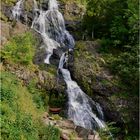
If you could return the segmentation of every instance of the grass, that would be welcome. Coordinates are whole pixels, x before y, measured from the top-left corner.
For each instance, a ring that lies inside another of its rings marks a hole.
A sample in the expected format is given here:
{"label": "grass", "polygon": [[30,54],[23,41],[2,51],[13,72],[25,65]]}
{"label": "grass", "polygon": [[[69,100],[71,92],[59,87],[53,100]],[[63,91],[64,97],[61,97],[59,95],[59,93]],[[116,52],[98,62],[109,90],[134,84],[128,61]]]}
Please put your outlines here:
{"label": "grass", "polygon": [[32,98],[34,103],[35,103],[37,108],[43,110],[44,110],[44,106],[47,111],[49,98],[48,95],[47,96],[46,91],[43,89],[38,89],[36,85],[37,84],[37,80],[33,79],[31,80],[30,81],[27,87],[29,92],[32,94]]}
{"label": "grass", "polygon": [[[20,140],[18,139],[25,140],[23,139],[37,140],[41,139],[41,140],[45,139],[50,140],[59,140],[60,134],[58,129],[53,127],[54,126],[45,126],[40,122],[40,118],[43,111],[42,109],[38,108],[33,100],[33,95],[29,92],[27,87],[23,86],[22,82],[16,78],[16,76],[8,72],[2,72],[1,75],[1,80],[2,84],[1,89],[2,92],[1,97],[1,134],[2,140],[8,140],[6,139],[13,140]],[[39,94],[38,97],[39,99]]]}
{"label": "grass", "polygon": [[[38,72],[38,66],[34,65],[32,61],[35,54],[35,47],[34,47],[37,43],[32,33],[28,32],[27,33],[13,37],[12,37],[6,45],[2,48],[1,53],[1,59],[4,65],[2,66],[1,77],[1,92],[2,90],[1,99],[1,139],[4,140],[23,140],[27,139],[32,140],[59,140],[60,138],[60,133],[59,129],[54,127],[55,126],[45,126],[41,121],[41,117],[44,111],[46,111],[48,107],[48,102],[49,98],[47,94],[45,89],[38,89],[37,84],[39,81],[38,77],[35,77],[31,78],[28,85],[25,85],[23,81],[17,78],[16,76],[16,72],[12,71],[4,71],[7,70],[7,65],[11,65],[14,68],[19,69],[23,67],[24,71],[28,71],[33,73],[37,70]],[[49,79],[49,75],[48,73],[48,77]]]}

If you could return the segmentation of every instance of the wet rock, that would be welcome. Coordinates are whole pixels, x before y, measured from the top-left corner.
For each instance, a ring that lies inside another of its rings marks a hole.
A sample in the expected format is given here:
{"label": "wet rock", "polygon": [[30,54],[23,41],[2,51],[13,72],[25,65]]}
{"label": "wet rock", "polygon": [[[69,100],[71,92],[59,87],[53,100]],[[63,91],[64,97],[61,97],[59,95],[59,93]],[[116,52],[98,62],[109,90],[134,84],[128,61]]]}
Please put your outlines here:
{"label": "wet rock", "polygon": [[43,64],[47,54],[45,48],[41,48],[39,46],[36,50],[36,52],[33,60],[34,64],[41,65],[39,64]]}
{"label": "wet rock", "polygon": [[105,117],[106,120],[109,121],[115,122],[119,125],[123,125],[124,123],[122,118],[120,114],[117,110],[117,109],[113,103],[109,100],[103,97],[95,97],[97,98],[93,98],[99,102],[102,107]]}
{"label": "wet rock", "polygon": [[82,127],[78,126],[77,126],[75,130],[78,134],[78,136],[83,138],[86,139],[88,138],[88,135],[93,133],[92,130],[88,130]]}
{"label": "wet rock", "polygon": [[48,3],[46,2],[44,2],[40,5],[42,5],[42,9],[44,10],[48,10]]}
{"label": "wet rock", "polygon": [[32,25],[32,21],[33,21],[35,15],[34,15],[33,11],[28,11],[27,14],[27,22],[28,26],[31,26]]}
{"label": "wet rock", "polygon": [[53,52],[53,54],[50,59],[50,63],[56,66],[58,66],[59,65],[59,61],[62,54],[63,53],[61,49],[54,49]]}
{"label": "wet rock", "polygon": [[54,49],[53,52],[53,58],[60,59],[61,56],[63,52],[61,49]]}

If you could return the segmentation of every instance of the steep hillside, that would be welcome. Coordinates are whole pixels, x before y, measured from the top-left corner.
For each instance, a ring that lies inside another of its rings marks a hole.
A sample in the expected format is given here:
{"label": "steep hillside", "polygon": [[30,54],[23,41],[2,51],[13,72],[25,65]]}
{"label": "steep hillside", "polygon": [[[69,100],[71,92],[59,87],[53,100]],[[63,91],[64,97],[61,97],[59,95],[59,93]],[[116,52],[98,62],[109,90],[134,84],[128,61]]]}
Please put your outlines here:
{"label": "steep hillside", "polygon": [[[67,30],[71,33],[75,40],[75,47],[73,52],[69,52],[68,59],[66,66],[71,73],[72,79],[76,81],[83,91],[96,102],[100,104],[103,110],[105,121],[114,138],[118,140],[138,140],[138,119],[139,105],[138,96],[138,63],[137,56],[138,52],[137,31],[137,14],[131,1],[124,2],[122,7],[119,8],[120,1],[116,4],[117,0],[106,2],[97,2],[82,0],[59,0],[59,8],[64,16],[66,27]],[[80,127],[76,127],[71,121],[67,120],[68,106],[68,96],[66,92],[66,85],[62,75],[58,71],[59,61],[62,53],[62,49],[54,49],[50,60],[51,66],[44,63],[47,53],[45,48],[41,47],[43,43],[43,40],[40,35],[34,30],[30,28],[34,19],[33,6],[34,2],[30,0],[25,1],[24,8],[20,17],[19,21],[14,20],[11,13],[12,7],[16,4],[16,0],[1,0],[1,11],[0,15],[1,19],[1,61],[0,65],[1,71],[1,134],[3,140],[23,140],[27,139],[32,140],[68,140],[89,139],[96,140],[113,139],[105,130],[96,130],[99,132],[90,131]],[[37,4],[44,10],[48,9],[48,1],[37,0]],[[52,107],[61,108],[59,115],[52,115],[48,109]],[[116,5],[117,8],[112,10],[113,15],[109,13],[109,8]],[[117,11],[121,16],[117,18]],[[97,110],[92,106],[93,111]],[[105,9],[102,13],[100,9]],[[122,11],[126,11],[124,16]],[[127,7],[124,6],[127,2]]]}

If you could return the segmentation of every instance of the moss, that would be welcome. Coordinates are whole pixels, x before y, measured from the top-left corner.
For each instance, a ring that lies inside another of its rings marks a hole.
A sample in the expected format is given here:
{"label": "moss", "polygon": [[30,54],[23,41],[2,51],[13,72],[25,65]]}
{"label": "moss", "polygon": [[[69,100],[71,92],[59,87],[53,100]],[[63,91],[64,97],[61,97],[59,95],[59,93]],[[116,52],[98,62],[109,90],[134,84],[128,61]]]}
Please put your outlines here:
{"label": "moss", "polygon": [[104,86],[111,86],[112,85],[110,81],[105,79],[102,79],[101,82]]}
{"label": "moss", "polygon": [[54,115],[54,114],[51,116],[53,119],[59,121],[57,120],[62,120],[62,117],[61,117],[57,114]]}

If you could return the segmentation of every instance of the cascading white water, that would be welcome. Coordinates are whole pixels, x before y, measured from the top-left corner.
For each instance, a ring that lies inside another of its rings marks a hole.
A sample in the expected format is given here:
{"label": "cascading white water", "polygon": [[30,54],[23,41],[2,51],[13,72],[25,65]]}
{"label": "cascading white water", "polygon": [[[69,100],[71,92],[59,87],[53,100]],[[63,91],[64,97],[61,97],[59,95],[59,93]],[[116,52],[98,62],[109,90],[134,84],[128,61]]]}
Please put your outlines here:
{"label": "cascading white water", "polygon": [[55,0],[49,0],[48,5],[48,9],[52,10],[53,9],[58,10],[58,2]]}
{"label": "cascading white water", "polygon": [[18,21],[19,20],[22,13],[23,4],[24,0],[19,0],[13,8],[12,11],[12,15],[14,19]]}
{"label": "cascading white water", "polygon": [[[36,0],[34,0],[34,7],[35,17],[32,23],[31,27],[41,35],[47,54],[46,59],[43,61],[48,64],[50,63],[50,58],[53,53],[53,50],[58,48],[59,47],[63,47],[67,48],[72,51],[74,47],[75,43],[74,39],[73,38],[66,29],[64,19],[62,15],[58,10],[58,4],[56,0],[49,0],[48,5],[48,10],[46,11],[39,9],[37,5]],[[66,83],[67,87],[67,91],[69,100],[68,105],[69,103],[68,112],[68,117],[72,120],[73,120],[76,125],[81,126],[88,129],[97,128],[95,127],[101,128],[105,128],[105,124],[103,120],[104,116],[103,115],[102,109],[98,103],[96,103],[89,97],[83,92],[76,82],[71,79],[71,76],[69,70],[64,68],[64,64],[68,61],[68,56],[64,53],[63,53],[60,59],[59,65],[59,69],[61,72]],[[21,8],[21,4],[24,0],[20,0],[13,9],[17,9],[12,11],[14,11],[14,13],[15,17],[19,17]],[[99,117],[93,113],[92,109],[91,104],[95,107],[99,115]]]}
{"label": "cascading white water", "polygon": [[49,0],[48,5],[48,9],[49,10],[45,11],[38,9],[39,13],[39,16],[37,13],[33,21],[31,28],[35,29],[38,33],[40,33],[43,39],[44,43],[44,44],[46,47],[46,51],[47,55],[45,60],[43,61],[47,64],[50,64],[50,58],[53,53],[53,50],[58,48],[59,47],[67,47],[72,49],[74,46],[74,40],[73,38],[65,28],[65,23],[62,15],[58,10],[58,4],[56,0]]}
{"label": "cascading white water", "polygon": [[38,6],[36,0],[33,0],[34,5],[33,6],[34,10],[33,8],[34,11],[38,11]]}
{"label": "cascading white water", "polygon": [[[105,124],[102,119],[101,121],[92,111],[92,107],[91,109],[90,102],[91,98],[88,97],[80,88],[75,81],[74,82],[71,78],[70,72],[66,69],[63,68],[65,63],[67,62],[67,57],[66,53],[63,53],[60,60],[59,66],[59,70],[61,71],[65,81],[67,85],[68,100],[69,98],[68,105],[69,105],[68,112],[69,119],[73,120],[76,125],[81,126],[88,129],[92,129],[96,124],[96,127],[103,128],[105,128]],[[103,113],[99,104],[95,104],[93,101],[94,105],[98,108],[96,109],[101,111],[99,112],[103,118]]]}
{"label": "cascading white water", "polygon": [[103,111],[101,107],[98,103],[96,103],[96,107],[99,114],[99,117],[103,120],[104,120],[104,116]]}

